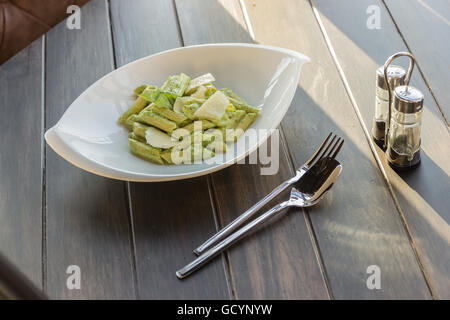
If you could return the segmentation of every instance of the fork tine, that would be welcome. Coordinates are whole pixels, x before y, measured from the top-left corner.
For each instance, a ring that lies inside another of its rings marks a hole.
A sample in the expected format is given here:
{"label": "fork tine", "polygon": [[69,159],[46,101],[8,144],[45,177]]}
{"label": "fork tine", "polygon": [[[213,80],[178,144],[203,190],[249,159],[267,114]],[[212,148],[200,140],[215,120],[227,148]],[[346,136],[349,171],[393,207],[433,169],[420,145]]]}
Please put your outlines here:
{"label": "fork tine", "polygon": [[324,157],[327,153],[330,148],[334,143],[334,142],[337,137],[337,135],[334,135],[330,142],[328,144],[324,151],[323,151],[318,159],[319,160],[323,158],[324,158]]}
{"label": "fork tine", "polygon": [[322,157],[330,157],[330,156],[334,151],[339,144],[341,140],[341,139],[339,136],[338,138],[335,143],[334,143],[332,147],[327,154]]}
{"label": "fork tine", "polygon": [[325,139],[320,146],[314,153],[310,158],[305,164],[306,165],[311,165],[316,159],[316,158],[323,149],[326,144],[331,136],[332,136],[332,132],[330,132],[328,136]]}
{"label": "fork tine", "polygon": [[334,159],[337,155],[342,147],[344,143],[344,139],[343,138],[339,145],[337,149],[331,157],[332,158]]}

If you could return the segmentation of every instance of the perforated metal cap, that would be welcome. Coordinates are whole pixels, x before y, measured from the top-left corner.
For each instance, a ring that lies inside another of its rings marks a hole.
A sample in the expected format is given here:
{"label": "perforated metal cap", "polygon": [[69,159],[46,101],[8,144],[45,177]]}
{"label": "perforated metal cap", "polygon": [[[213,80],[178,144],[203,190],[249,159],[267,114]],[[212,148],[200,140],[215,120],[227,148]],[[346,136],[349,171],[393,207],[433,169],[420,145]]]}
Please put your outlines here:
{"label": "perforated metal cap", "polygon": [[399,86],[395,88],[393,102],[394,108],[400,112],[405,113],[415,113],[419,111],[423,108],[423,104],[424,96],[421,91],[414,87],[410,86]]}
{"label": "perforated metal cap", "polygon": [[[404,85],[405,77],[406,77],[406,73],[405,69],[400,66],[394,65],[392,65],[388,67],[387,71],[388,79],[391,90],[394,90],[395,87],[402,85]],[[378,87],[384,89],[384,90],[388,90],[387,84],[386,84],[384,76],[384,67],[382,66],[377,69],[376,74],[376,83]]]}

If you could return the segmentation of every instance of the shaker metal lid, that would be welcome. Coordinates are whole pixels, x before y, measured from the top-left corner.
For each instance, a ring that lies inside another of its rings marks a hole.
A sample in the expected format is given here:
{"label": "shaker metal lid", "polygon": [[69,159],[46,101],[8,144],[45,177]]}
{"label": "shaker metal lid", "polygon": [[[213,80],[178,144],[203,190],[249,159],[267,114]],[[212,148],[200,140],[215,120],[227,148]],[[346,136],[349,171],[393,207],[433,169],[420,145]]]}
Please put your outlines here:
{"label": "shaker metal lid", "polygon": [[399,86],[395,88],[393,102],[394,108],[400,112],[405,113],[414,113],[419,111],[423,108],[423,104],[424,96],[421,91],[414,87],[410,86],[406,86],[402,85],[404,86]]}
{"label": "shaker metal lid", "polygon": [[[404,81],[406,76],[406,72],[404,68],[400,66],[394,65],[390,65],[387,70],[388,79],[391,90],[394,90],[395,87],[399,86],[404,84]],[[387,84],[386,84],[384,76],[384,66],[382,66],[377,69],[376,74],[376,86],[385,90],[388,90]]]}

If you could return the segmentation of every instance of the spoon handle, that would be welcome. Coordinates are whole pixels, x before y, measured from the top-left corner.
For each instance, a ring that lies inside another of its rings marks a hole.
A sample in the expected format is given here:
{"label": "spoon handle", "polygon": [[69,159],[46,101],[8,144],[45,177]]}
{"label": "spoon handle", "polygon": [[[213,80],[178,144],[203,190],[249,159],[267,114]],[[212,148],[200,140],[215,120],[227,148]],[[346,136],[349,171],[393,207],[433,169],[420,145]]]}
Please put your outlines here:
{"label": "spoon handle", "polygon": [[273,217],[278,212],[292,205],[292,202],[286,201],[275,206],[257,218],[226,238],[204,253],[198,257],[193,261],[181,269],[176,272],[177,277],[181,279],[187,276],[201,267],[218,254],[229,247],[237,241],[242,238],[251,233],[255,229]]}
{"label": "spoon handle", "polygon": [[305,171],[302,170],[297,172],[295,176],[281,184],[259,201],[214,235],[193,251],[196,255],[200,255],[204,252],[209,248],[216,244],[243,224],[248,220],[266,204],[294,183],[299,180]]}

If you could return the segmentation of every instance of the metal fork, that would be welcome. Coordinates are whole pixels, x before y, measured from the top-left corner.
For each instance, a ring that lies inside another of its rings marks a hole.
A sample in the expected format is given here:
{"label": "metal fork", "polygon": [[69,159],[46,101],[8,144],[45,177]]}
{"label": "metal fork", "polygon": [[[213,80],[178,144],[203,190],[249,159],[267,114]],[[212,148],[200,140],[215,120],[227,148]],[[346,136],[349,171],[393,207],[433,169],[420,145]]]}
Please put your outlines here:
{"label": "metal fork", "polygon": [[324,195],[336,182],[342,169],[340,163],[333,158],[329,157],[325,157],[316,162],[295,185],[292,189],[289,200],[282,202],[252,221],[223,240],[211,248],[184,267],[176,272],[177,278],[182,279],[197,270],[221,252],[229,247],[240,239],[246,236],[259,227],[276,216],[279,216],[279,212],[288,207],[308,207],[313,205],[320,201]]}
{"label": "metal fork", "polygon": [[[296,175],[290,179],[284,182],[237,218],[194,250],[195,255],[199,255],[212,246],[220,241],[247,221],[260,209],[266,204],[290,186],[297,182],[316,162],[325,157],[330,157],[334,158],[339,152],[343,144],[344,140],[330,132],[329,134],[312,156],[296,171]],[[328,140],[332,137],[331,141]]]}

